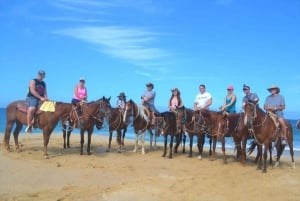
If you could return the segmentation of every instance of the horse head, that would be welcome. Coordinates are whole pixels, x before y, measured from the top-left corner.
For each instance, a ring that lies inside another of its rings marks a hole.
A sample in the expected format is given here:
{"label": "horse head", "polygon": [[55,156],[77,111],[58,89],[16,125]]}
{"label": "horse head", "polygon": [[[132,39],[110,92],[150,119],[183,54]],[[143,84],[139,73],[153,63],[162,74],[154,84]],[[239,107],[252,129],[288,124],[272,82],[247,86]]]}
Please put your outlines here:
{"label": "horse head", "polygon": [[185,106],[180,107],[176,106],[176,123],[177,131],[180,132],[183,128],[182,129],[183,125],[184,124],[185,124],[187,118],[187,114],[186,111]]}
{"label": "horse head", "polygon": [[127,124],[128,124],[129,120],[131,116],[134,116],[135,110],[135,104],[133,100],[131,98],[127,103],[126,101],[123,117],[123,122]]}
{"label": "horse head", "polygon": [[106,116],[108,116],[109,115],[111,110],[111,106],[110,101],[111,97],[107,98],[104,95],[102,98],[98,100],[99,102],[99,111],[105,115]]}
{"label": "horse head", "polygon": [[254,120],[257,116],[258,101],[247,101],[244,106],[245,117],[244,118],[244,125],[252,128],[253,126],[253,122]]}

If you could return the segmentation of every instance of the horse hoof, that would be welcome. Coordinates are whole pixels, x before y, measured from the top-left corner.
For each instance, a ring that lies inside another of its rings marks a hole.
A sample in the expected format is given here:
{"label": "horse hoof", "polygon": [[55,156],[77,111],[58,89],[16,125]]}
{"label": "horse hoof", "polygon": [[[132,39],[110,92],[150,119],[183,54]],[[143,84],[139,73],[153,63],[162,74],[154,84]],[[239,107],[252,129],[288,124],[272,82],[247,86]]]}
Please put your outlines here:
{"label": "horse hoof", "polygon": [[136,149],[134,149],[133,152],[136,153]]}
{"label": "horse hoof", "polygon": [[215,161],[215,158],[214,157],[210,157],[209,161],[210,160],[211,161]]}
{"label": "horse hoof", "polygon": [[44,159],[49,159],[49,156],[48,155],[44,155]]}
{"label": "horse hoof", "polygon": [[145,155],[146,154],[143,150],[142,153],[142,155]]}
{"label": "horse hoof", "polygon": [[163,154],[162,157],[165,157],[166,155],[167,154]]}
{"label": "horse hoof", "polygon": [[263,173],[267,173],[267,170],[265,169],[261,172]]}
{"label": "horse hoof", "polygon": [[295,163],[294,161],[292,164],[292,167],[290,168],[295,169],[296,168]]}
{"label": "horse hoof", "polygon": [[202,156],[200,154],[198,157],[199,160],[202,160]]}
{"label": "horse hoof", "polygon": [[83,155],[83,152],[80,152],[80,155]]}
{"label": "horse hoof", "polygon": [[91,152],[88,152],[88,155],[91,155]]}
{"label": "horse hoof", "polygon": [[110,152],[109,148],[108,150],[107,148],[106,152]]}

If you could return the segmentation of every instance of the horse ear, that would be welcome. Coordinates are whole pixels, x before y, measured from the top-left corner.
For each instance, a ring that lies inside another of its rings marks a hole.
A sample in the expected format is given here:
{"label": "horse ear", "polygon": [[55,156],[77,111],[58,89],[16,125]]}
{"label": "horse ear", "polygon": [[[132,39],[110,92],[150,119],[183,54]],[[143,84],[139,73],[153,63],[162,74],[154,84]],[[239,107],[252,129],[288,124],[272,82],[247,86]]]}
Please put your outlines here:
{"label": "horse ear", "polygon": [[111,98],[111,95],[108,99],[109,102]]}

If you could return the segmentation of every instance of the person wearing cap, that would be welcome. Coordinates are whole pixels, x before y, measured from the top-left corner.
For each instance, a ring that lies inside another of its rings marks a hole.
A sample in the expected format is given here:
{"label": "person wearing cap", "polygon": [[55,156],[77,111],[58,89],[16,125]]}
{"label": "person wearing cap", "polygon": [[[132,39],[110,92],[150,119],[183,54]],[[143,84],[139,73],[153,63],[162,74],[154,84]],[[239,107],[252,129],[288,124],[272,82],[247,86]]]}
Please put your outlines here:
{"label": "person wearing cap", "polygon": [[194,110],[207,109],[209,109],[209,107],[212,103],[212,97],[210,93],[206,91],[206,88],[204,84],[200,84],[202,85],[199,85],[199,89],[200,93],[196,95],[196,97],[194,103]]}
{"label": "person wearing cap", "polygon": [[181,96],[181,94],[178,88],[174,88],[172,89],[171,90],[172,94],[169,100],[169,102],[168,107],[170,111],[175,112],[176,112],[176,108],[178,107],[182,107],[183,106],[183,102]]}
{"label": "person wearing cap", "polygon": [[143,106],[144,105],[150,110],[151,114],[151,125],[154,125],[155,119],[155,113],[159,113],[155,106],[155,102],[156,92],[153,90],[154,86],[152,83],[147,83],[146,86],[147,90],[143,93],[141,97],[142,101]]}
{"label": "person wearing cap", "polygon": [[224,102],[221,108],[221,111],[225,111],[229,113],[236,113],[236,95],[233,93],[234,87],[231,85],[227,87],[227,94],[224,100]]}
{"label": "person wearing cap", "polygon": [[243,98],[242,103],[243,101],[242,106],[243,109],[245,105],[245,103],[250,101],[251,102],[258,102],[259,100],[259,98],[257,94],[256,93],[252,93],[250,89],[250,87],[245,84],[243,86],[243,91],[245,94],[245,96]]}
{"label": "person wearing cap", "polygon": [[126,96],[124,92],[121,92],[118,97],[117,104],[116,103],[117,107],[118,108],[121,110],[123,110],[125,106],[126,102]]}
{"label": "person wearing cap", "polygon": [[25,130],[25,132],[31,132],[32,124],[33,124],[32,121],[35,113],[40,101],[47,101],[48,99],[46,87],[46,83],[42,80],[45,78],[45,71],[41,70],[37,72],[39,73],[38,74],[37,78],[30,80],[29,87],[26,100],[28,106],[27,113],[27,126]]}
{"label": "person wearing cap", "polygon": [[74,88],[74,92],[73,97],[71,102],[75,105],[77,105],[79,102],[83,101],[87,101],[88,91],[87,93],[87,88],[85,86],[85,79],[81,77],[79,80],[79,82]]}
{"label": "person wearing cap", "polygon": [[276,115],[281,127],[282,133],[282,144],[285,145],[287,140],[287,126],[285,122],[283,114],[283,110],[285,109],[285,100],[283,96],[278,93],[280,93],[280,89],[278,86],[274,85],[273,85],[267,89],[271,94],[272,95],[267,96],[265,100],[264,107],[265,110],[271,112],[272,112]]}

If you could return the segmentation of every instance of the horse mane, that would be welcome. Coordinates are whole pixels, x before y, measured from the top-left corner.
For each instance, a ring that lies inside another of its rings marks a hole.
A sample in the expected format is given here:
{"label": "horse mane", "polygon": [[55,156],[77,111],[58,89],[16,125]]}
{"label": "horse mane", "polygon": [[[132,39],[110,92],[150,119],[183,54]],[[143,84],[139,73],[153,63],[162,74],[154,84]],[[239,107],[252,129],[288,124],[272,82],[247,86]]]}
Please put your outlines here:
{"label": "horse mane", "polygon": [[138,109],[138,114],[136,114],[148,122],[150,121],[149,117],[146,113],[145,111],[148,109],[146,107],[142,105],[137,105],[136,103],[136,105]]}

